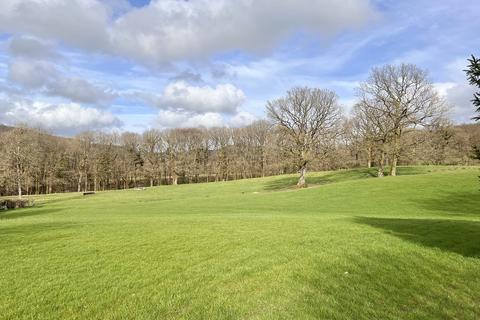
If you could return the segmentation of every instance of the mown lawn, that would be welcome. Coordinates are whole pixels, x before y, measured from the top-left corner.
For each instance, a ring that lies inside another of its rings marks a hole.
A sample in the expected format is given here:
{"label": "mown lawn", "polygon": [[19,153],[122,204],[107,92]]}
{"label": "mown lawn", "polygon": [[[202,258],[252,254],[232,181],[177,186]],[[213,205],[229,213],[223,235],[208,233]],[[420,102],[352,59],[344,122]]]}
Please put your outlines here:
{"label": "mown lawn", "polygon": [[166,186],[140,191],[135,190],[107,192],[85,197],[75,194],[40,197],[35,208],[0,213],[0,319],[425,319],[480,319],[480,195],[479,168],[441,167],[401,167],[399,177],[374,178],[370,169],[321,173],[309,176],[310,188],[301,191],[290,187],[296,182],[293,176],[193,185]]}

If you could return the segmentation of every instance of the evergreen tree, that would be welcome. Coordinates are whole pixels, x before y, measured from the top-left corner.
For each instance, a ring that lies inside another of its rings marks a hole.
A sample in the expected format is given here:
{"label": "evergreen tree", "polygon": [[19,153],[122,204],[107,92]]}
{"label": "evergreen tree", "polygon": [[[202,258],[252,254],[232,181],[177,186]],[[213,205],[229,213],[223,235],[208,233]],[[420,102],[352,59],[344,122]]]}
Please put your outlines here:
{"label": "evergreen tree", "polygon": [[[468,65],[466,70],[463,70],[467,73],[467,78],[470,84],[476,86],[480,89],[480,59],[479,59],[472,55],[472,56],[469,60],[468,58],[469,65]],[[476,108],[476,112],[480,113],[480,91],[475,93],[474,92],[474,97],[472,100],[473,103]],[[477,121],[480,120],[480,115],[473,118],[473,119]]]}

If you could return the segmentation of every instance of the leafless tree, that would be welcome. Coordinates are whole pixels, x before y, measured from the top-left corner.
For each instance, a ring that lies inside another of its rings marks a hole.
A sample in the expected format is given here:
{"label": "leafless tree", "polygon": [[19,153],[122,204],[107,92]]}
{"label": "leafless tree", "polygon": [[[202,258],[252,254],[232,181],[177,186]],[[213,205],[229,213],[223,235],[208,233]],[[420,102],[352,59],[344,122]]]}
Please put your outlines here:
{"label": "leafless tree", "polygon": [[311,160],[315,149],[322,140],[336,133],[339,124],[340,116],[340,109],[337,96],[333,91],[321,89],[303,88],[297,87],[287,92],[286,97],[267,102],[267,108],[268,116],[274,123],[280,127],[281,131],[290,142],[289,150],[297,160],[297,166],[300,174],[297,187],[306,187],[305,178],[308,164]]}
{"label": "leafless tree", "polygon": [[8,175],[16,185],[17,194],[19,199],[22,199],[22,191],[26,184],[26,181],[32,171],[35,160],[38,155],[36,151],[38,145],[36,142],[38,133],[36,130],[32,130],[22,126],[20,126],[4,134],[3,139],[5,161],[7,172],[12,173]]}
{"label": "leafless tree", "polygon": [[363,144],[367,150],[368,161],[367,166],[368,168],[373,157],[375,159],[377,166],[377,177],[384,177],[384,167],[388,144],[391,138],[391,123],[389,118],[385,117],[384,113],[380,111],[380,108],[372,108],[370,105],[360,102],[354,106],[353,111],[354,121],[358,136],[362,137]]}
{"label": "leafless tree", "polygon": [[382,128],[388,132],[387,139],[391,146],[391,161],[390,175],[395,176],[400,150],[401,140],[406,133],[421,126],[428,126],[439,117],[443,116],[446,110],[446,105],[428,79],[426,71],[420,69],[414,65],[406,64],[397,65],[389,65],[373,69],[367,81],[361,84],[358,91],[361,106],[367,110],[371,110],[377,118],[385,122]]}
{"label": "leafless tree", "polygon": [[266,175],[267,159],[267,145],[271,142],[270,137],[271,125],[267,121],[261,120],[253,123],[245,128],[251,137],[250,143],[251,149],[249,153],[253,153],[253,161],[259,165],[260,169],[260,176],[264,177]]}
{"label": "leafless tree", "polygon": [[143,133],[142,138],[141,149],[143,157],[146,161],[144,166],[146,171],[149,178],[150,186],[153,186],[156,179],[160,182],[161,178],[161,154],[163,147],[162,133],[158,130],[152,129]]}
{"label": "leafless tree", "polygon": [[78,165],[78,171],[79,175],[78,182],[78,191],[80,191],[80,186],[83,177],[84,186],[83,190],[85,192],[89,190],[89,173],[91,172],[94,156],[94,150],[95,134],[91,131],[87,131],[77,135],[76,140],[78,150],[80,157]]}
{"label": "leafless tree", "polygon": [[131,132],[125,132],[121,135],[120,140],[121,146],[123,147],[124,155],[125,167],[127,171],[127,175],[129,176],[129,180],[133,182],[133,186],[137,188],[138,177],[139,179],[139,173],[142,171],[144,163],[141,152],[141,137],[139,134]]}
{"label": "leafless tree", "polygon": [[109,187],[111,182],[115,179],[115,164],[117,160],[119,151],[118,140],[118,134],[112,133],[114,134],[98,132],[95,138],[94,183],[94,190],[97,191],[97,179],[99,179],[101,189],[104,190]]}
{"label": "leafless tree", "polygon": [[[118,189],[164,183],[190,183],[258,177],[296,172],[303,162],[299,159],[302,149],[297,149],[294,139],[284,127],[261,121],[242,128],[187,129],[153,130],[142,134],[130,133],[121,135],[117,133],[88,132],[73,138],[58,137],[36,130],[25,128],[8,128],[0,133],[0,195],[34,194],[73,191]],[[380,106],[374,108],[360,102],[353,108],[353,117],[347,121],[341,121],[340,134],[335,125],[324,127],[310,144],[312,148],[305,152],[309,170],[329,170],[354,167],[360,165],[368,166],[369,161],[380,167],[377,173],[381,175],[393,148],[390,119]],[[398,152],[402,164],[455,164],[468,165],[479,164],[478,156],[474,157],[474,146],[480,145],[480,124],[458,125],[437,118],[426,125],[406,128],[400,140]]]}

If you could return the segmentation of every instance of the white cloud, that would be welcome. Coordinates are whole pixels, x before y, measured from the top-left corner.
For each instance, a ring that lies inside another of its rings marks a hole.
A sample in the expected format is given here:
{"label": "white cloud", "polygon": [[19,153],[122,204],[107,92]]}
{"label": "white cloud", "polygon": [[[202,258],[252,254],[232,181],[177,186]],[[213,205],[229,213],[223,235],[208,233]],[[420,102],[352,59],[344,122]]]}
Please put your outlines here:
{"label": "white cloud", "polygon": [[47,93],[54,96],[58,96],[67,98],[73,101],[84,103],[98,103],[112,100],[117,95],[112,91],[92,84],[80,78],[62,78],[50,84]]}
{"label": "white cloud", "polygon": [[454,120],[459,123],[465,123],[472,122],[472,119],[475,115],[475,108],[471,101],[475,92],[475,87],[471,86],[467,83],[443,82],[445,83],[435,83],[434,85],[437,90],[451,105],[453,109],[451,112]]}
{"label": "white cloud", "polygon": [[60,40],[72,45],[87,49],[98,50],[108,48],[109,39],[108,32],[108,22],[113,11],[99,1],[93,0],[9,0],[0,2],[0,30],[9,33],[20,33],[29,34],[49,39]]}
{"label": "white cloud", "polygon": [[369,0],[332,1],[326,0],[287,0],[283,1],[271,0],[240,0],[236,1],[214,0],[181,1],[175,0],[155,0],[143,7],[134,9],[124,5],[121,11],[110,6],[112,1],[104,2],[93,0],[11,0],[0,2],[0,31],[8,33],[24,33],[46,38],[64,41],[65,43],[85,49],[121,55],[145,63],[161,63],[189,59],[205,58],[215,53],[236,50],[259,52],[272,49],[281,41],[298,31],[318,35],[327,36],[346,29],[360,27],[376,16]]}
{"label": "white cloud", "polygon": [[8,76],[10,80],[28,89],[43,89],[43,92],[49,95],[62,97],[77,102],[94,104],[109,101],[114,99],[116,95],[113,91],[91,83],[81,78],[68,77],[60,73],[57,69],[54,64],[48,62],[25,59],[15,59],[9,66],[9,72]]}
{"label": "white cloud", "polygon": [[186,112],[176,112],[167,110],[163,110],[159,112],[158,116],[154,123],[162,128],[172,128],[179,127],[183,128],[198,127],[202,127],[207,128],[224,126],[224,122],[222,116],[217,113],[209,112],[202,114],[193,114]]}
{"label": "white cloud", "polygon": [[231,118],[229,122],[231,126],[236,127],[241,127],[246,126],[252,123],[258,119],[257,117],[252,114],[248,112],[242,111],[240,111]]}
{"label": "white cloud", "polygon": [[8,75],[9,79],[27,88],[40,88],[48,84],[53,78],[57,77],[57,72],[56,68],[52,64],[45,62],[33,61],[21,59],[18,59],[9,64],[9,71]]}
{"label": "white cloud", "polygon": [[375,15],[367,0],[349,1],[304,0],[288,1],[264,0],[241,0],[237,1],[215,0],[180,1],[170,0],[155,1],[141,9],[132,11],[116,20],[113,25],[112,41],[115,48],[126,55],[144,60],[168,61],[201,57],[205,57],[215,52],[225,52],[238,49],[256,52],[272,49],[282,39],[291,35],[296,31],[304,31],[318,34],[329,35],[343,29],[362,25]]}
{"label": "white cloud", "polygon": [[202,83],[203,81],[201,74],[187,70],[185,70],[181,72],[172,77],[171,80],[176,81],[182,81],[198,83]]}
{"label": "white cloud", "polygon": [[158,96],[148,93],[136,93],[132,95],[127,95],[127,98],[139,99],[144,101],[149,104],[165,110],[172,110],[199,114],[209,112],[232,113],[244,102],[246,98],[244,92],[231,84],[220,84],[214,87],[208,86],[198,86],[190,85],[184,81],[177,81],[167,85],[163,91],[162,95]]}
{"label": "white cloud", "polygon": [[202,114],[193,116],[189,118],[183,126],[186,127],[205,127],[203,128],[219,127],[224,126],[223,118],[220,114],[216,113],[209,112],[209,113]]}
{"label": "white cloud", "polygon": [[155,121],[156,124],[163,128],[167,128],[178,127],[182,126],[188,119],[189,115],[185,113],[181,113],[167,110],[163,110],[159,112],[158,116]]}
{"label": "white cloud", "polygon": [[52,42],[48,42],[42,41],[34,37],[26,36],[16,36],[11,38],[9,42],[8,50],[11,56],[20,57],[32,58],[39,59],[46,59],[57,58],[61,56],[55,52],[54,45]]}
{"label": "white cloud", "polygon": [[56,132],[77,132],[82,130],[97,129],[122,126],[120,120],[109,112],[104,111],[89,107],[84,107],[75,103],[53,105],[45,102],[24,100],[18,100],[16,101],[0,101],[2,107],[0,110],[0,120],[8,124],[25,123],[31,126],[38,127]]}
{"label": "white cloud", "polygon": [[248,125],[259,119],[257,117],[245,111],[241,111],[237,113],[227,121],[226,121],[220,113],[210,112],[199,114],[193,114],[189,112],[165,110],[161,110],[153,123],[160,128],[195,128],[199,127],[203,128],[222,127],[226,126],[229,127],[242,127]]}
{"label": "white cloud", "polygon": [[353,97],[349,98],[341,98],[340,97],[339,102],[346,114],[349,114],[353,108],[353,107],[358,101],[356,97]]}

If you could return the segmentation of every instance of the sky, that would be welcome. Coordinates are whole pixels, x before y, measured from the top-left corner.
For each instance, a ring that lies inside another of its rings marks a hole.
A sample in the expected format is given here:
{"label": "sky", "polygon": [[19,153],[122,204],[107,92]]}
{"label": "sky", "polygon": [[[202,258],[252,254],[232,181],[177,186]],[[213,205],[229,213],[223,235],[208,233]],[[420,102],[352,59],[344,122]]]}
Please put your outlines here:
{"label": "sky", "polygon": [[242,126],[265,117],[266,101],[284,96],[294,86],[320,87],[337,92],[346,117],[354,104],[359,83],[366,80],[371,69],[386,64],[412,63],[428,71],[430,80],[451,107],[450,118],[456,123],[470,122],[475,110],[470,101],[475,88],[468,85],[463,71],[471,54],[480,56],[480,0],[341,0],[151,0],[1,0],[0,5],[0,123],[11,125],[23,123],[62,135],[73,135],[85,130],[114,130],[140,132],[152,128]]}

